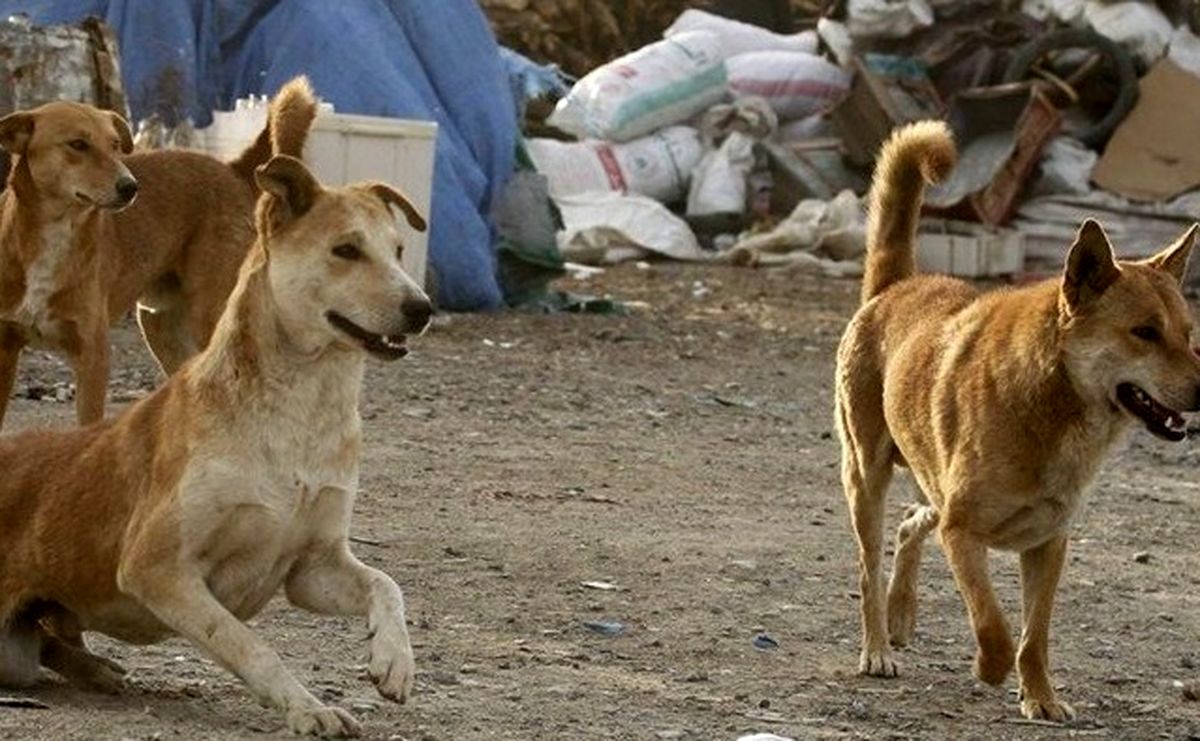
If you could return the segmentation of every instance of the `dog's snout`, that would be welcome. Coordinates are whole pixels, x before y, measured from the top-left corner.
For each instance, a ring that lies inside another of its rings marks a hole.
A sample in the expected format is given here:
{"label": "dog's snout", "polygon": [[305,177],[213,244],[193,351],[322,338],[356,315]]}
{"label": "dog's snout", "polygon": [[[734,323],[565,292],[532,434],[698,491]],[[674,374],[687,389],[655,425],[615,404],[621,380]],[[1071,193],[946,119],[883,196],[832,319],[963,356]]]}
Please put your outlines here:
{"label": "dog's snout", "polygon": [[401,304],[401,312],[404,317],[410,333],[416,334],[424,330],[427,326],[433,313],[432,303],[427,298],[409,298],[405,299]]}
{"label": "dog's snout", "polygon": [[139,187],[137,182],[132,176],[126,175],[118,179],[116,185],[116,192],[121,200],[127,202],[132,201],[136,195]]}

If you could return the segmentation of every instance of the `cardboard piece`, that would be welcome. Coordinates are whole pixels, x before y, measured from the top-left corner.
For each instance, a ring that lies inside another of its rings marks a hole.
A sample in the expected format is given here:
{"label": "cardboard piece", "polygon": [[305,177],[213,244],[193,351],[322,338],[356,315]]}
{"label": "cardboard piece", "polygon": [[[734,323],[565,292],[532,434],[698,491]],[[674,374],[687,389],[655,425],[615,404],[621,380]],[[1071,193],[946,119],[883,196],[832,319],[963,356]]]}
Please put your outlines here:
{"label": "cardboard piece", "polygon": [[1168,59],[1163,59],[1141,80],[1139,99],[1134,109],[1115,131],[1092,174],[1093,183],[1103,188],[1138,201],[1162,201],[1200,186],[1200,149],[1195,142],[1195,132],[1200,129],[1200,78],[1184,70]]}

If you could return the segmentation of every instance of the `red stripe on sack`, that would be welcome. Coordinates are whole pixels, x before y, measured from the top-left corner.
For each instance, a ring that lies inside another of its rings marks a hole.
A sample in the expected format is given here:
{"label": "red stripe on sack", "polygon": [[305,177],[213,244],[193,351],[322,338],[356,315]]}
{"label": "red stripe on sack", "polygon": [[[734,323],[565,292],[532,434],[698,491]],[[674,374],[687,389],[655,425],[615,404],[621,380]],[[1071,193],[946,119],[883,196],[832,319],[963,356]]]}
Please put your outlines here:
{"label": "red stripe on sack", "polygon": [[605,172],[613,189],[622,192],[627,192],[627,185],[619,163],[611,146],[605,144],[601,144],[594,147],[597,156],[600,161]]}
{"label": "red stripe on sack", "polygon": [[788,96],[807,96],[825,98],[835,98],[845,93],[846,88],[825,83],[803,80],[782,82],[775,80],[738,80],[730,82],[731,87],[739,92],[767,97]]}

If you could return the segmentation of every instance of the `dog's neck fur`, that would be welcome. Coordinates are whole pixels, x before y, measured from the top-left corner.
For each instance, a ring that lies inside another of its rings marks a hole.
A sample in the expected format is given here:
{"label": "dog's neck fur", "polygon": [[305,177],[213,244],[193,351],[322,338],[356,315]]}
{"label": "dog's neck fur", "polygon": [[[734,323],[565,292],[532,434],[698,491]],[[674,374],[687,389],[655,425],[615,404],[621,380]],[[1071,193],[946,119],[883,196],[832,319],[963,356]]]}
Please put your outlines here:
{"label": "dog's neck fur", "polygon": [[190,366],[188,376],[193,385],[210,395],[224,396],[234,409],[252,396],[259,402],[266,396],[279,396],[278,402],[286,405],[287,399],[315,386],[329,392],[324,401],[328,406],[345,406],[343,413],[357,414],[358,398],[364,366],[364,353],[331,345],[307,353],[289,336],[276,310],[267,271],[269,258],[261,244],[256,244],[247,258],[234,291],[207,347]]}
{"label": "dog's neck fur", "polygon": [[1115,408],[1108,398],[1092,398],[1071,375],[1063,344],[1064,333],[1069,329],[1070,319],[1064,315],[1061,305],[1059,280],[1050,280],[1007,295],[1005,300],[1020,302],[1022,309],[1015,317],[1011,336],[997,336],[997,342],[1015,346],[1034,349],[1026,353],[1000,352],[1004,367],[997,370],[1006,377],[1010,388],[1021,391],[1005,401],[1019,409],[1022,417],[1030,420],[1053,419],[1055,424],[1036,427],[1056,430],[1060,437],[1055,441],[1039,441],[1045,444],[1061,441],[1063,436],[1079,435],[1093,441],[1092,451],[1100,459],[1130,426],[1128,417]]}
{"label": "dog's neck fur", "polygon": [[[22,323],[32,322],[44,312],[49,298],[58,286],[58,275],[67,262],[90,259],[95,254],[93,250],[73,249],[99,216],[99,208],[72,200],[48,199],[38,192],[25,158],[17,158],[0,209],[0,263],[4,272],[3,281],[21,282],[23,289],[20,305],[13,307],[13,319]],[[14,291],[6,291],[6,295],[19,295]]]}

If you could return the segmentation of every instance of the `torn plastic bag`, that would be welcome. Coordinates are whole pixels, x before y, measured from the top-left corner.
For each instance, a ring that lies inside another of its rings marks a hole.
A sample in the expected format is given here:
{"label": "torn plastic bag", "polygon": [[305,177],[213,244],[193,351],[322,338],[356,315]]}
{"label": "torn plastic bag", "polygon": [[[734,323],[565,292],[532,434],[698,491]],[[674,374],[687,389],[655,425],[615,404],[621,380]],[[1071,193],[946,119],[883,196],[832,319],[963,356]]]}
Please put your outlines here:
{"label": "torn plastic bag", "polygon": [[643,196],[603,192],[593,192],[556,199],[566,229],[558,234],[558,248],[566,260],[586,264],[603,264],[642,258],[652,254],[683,261],[708,261],[713,254],[703,250],[688,225],[658,202]]}
{"label": "torn plastic bag", "polygon": [[708,152],[694,171],[688,196],[686,214],[690,216],[723,213],[741,214],[745,212],[747,201],[747,178],[754,166],[754,139],[745,134],[734,132],[729,134],[718,148]]}
{"label": "torn plastic bag", "polygon": [[697,9],[687,9],[662,34],[667,38],[689,31],[708,31],[718,36],[723,56],[727,58],[742,53],[771,50],[816,53],[818,46],[817,35],[812,30],[789,35],[776,33],[767,29]]}
{"label": "torn plastic bag", "polygon": [[918,29],[931,25],[934,20],[934,13],[927,0],[848,0],[847,13],[847,27],[851,35],[856,38],[904,38]]}

